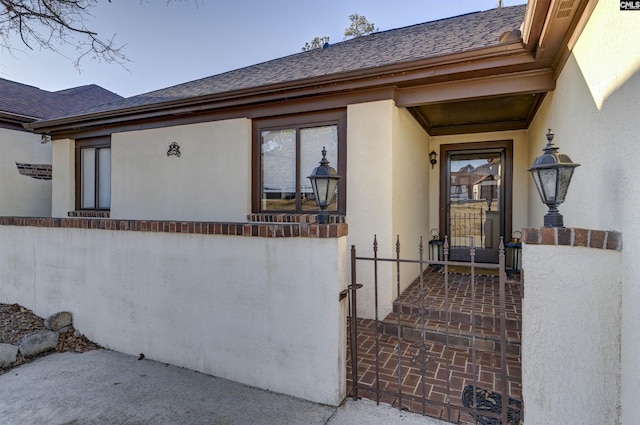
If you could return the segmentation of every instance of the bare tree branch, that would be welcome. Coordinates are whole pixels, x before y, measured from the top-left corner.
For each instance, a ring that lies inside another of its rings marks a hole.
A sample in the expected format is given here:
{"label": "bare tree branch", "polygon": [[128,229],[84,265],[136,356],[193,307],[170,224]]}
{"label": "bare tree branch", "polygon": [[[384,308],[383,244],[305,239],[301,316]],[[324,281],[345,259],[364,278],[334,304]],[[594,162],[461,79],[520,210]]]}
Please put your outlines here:
{"label": "bare tree branch", "polygon": [[104,39],[98,36],[96,32],[89,29],[85,23],[94,17],[90,12],[91,8],[97,5],[99,0],[0,0],[0,46],[12,51],[14,49],[13,38],[18,36],[23,44],[32,50],[37,47],[60,53],[63,46],[70,46],[78,50],[78,57],[73,62],[79,70],[82,59],[88,58],[109,63],[117,63],[123,66],[129,61],[123,53],[124,45],[115,44],[115,35],[110,38]]}

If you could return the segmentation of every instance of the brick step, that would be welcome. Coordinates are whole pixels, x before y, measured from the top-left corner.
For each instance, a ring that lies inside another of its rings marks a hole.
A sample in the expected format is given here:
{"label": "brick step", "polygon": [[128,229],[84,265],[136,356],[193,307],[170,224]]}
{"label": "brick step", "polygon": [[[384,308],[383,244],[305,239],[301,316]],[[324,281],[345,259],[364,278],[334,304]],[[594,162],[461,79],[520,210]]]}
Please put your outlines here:
{"label": "brick step", "polygon": [[[426,319],[423,328],[418,317],[414,315],[392,313],[379,323],[379,330],[382,334],[395,337],[398,335],[398,326],[400,326],[400,334],[403,339],[418,341],[420,340],[436,342],[446,344],[446,322],[442,320]],[[476,325],[475,332],[475,346],[477,350],[482,351],[500,353],[500,334],[499,327],[488,327]],[[449,335],[448,342],[452,347],[471,348],[473,344],[473,334],[471,330],[471,325],[456,322],[452,320],[449,324]],[[521,339],[521,331],[513,330],[507,330],[507,354],[514,355],[520,355]]]}
{"label": "brick step", "polygon": [[[470,311],[451,311],[451,319],[452,323],[467,325],[472,325],[472,317],[475,317],[475,327],[499,329],[500,325],[499,308],[491,307],[485,305],[481,305],[477,307],[481,311],[474,314]],[[404,316],[413,316],[419,319],[419,305],[403,302],[396,302],[393,306],[393,313],[400,313]],[[506,315],[505,325],[507,330],[514,331],[521,331],[522,327],[521,316],[513,312],[508,312]],[[441,308],[432,308],[426,308],[425,314],[425,318],[431,320],[444,322],[446,319],[446,310]]]}

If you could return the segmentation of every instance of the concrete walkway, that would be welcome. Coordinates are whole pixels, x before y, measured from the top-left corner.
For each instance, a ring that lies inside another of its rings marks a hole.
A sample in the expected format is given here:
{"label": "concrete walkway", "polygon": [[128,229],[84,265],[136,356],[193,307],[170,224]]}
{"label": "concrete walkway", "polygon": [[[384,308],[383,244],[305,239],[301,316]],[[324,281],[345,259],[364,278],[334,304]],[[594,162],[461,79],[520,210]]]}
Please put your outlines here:
{"label": "concrete walkway", "polygon": [[442,425],[447,423],[407,412],[401,412],[387,405],[378,406],[367,399],[356,402],[348,400],[338,408],[320,405],[294,398],[257,389],[226,380],[209,376],[190,370],[135,357],[107,350],[97,350],[82,354],[66,353],[55,353],[14,369],[0,376],[0,420],[3,425],[71,425],[98,424],[103,425],[128,424],[132,425],[207,424],[320,424],[343,425],[365,424]]}

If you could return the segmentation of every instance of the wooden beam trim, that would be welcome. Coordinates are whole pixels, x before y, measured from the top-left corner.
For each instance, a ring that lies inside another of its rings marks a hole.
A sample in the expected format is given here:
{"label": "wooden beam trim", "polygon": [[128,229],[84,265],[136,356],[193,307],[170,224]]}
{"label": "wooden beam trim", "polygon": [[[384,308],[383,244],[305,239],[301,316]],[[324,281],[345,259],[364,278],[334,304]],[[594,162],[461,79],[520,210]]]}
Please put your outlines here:
{"label": "wooden beam trim", "polygon": [[522,27],[522,34],[525,50],[532,52],[537,48],[543,28],[545,24],[551,0],[529,0],[524,21]]}
{"label": "wooden beam trim", "polygon": [[468,80],[463,80],[408,88],[398,89],[397,106],[407,107],[454,101],[518,94],[535,93],[551,91],[555,88],[555,82],[553,78],[553,72],[548,69],[538,71],[530,71],[522,73],[502,75],[493,77]]}
{"label": "wooden beam trim", "polygon": [[526,120],[521,120],[517,121],[493,122],[492,123],[474,124],[437,127],[432,127],[429,133],[430,136],[439,136],[461,134],[479,133],[499,131],[522,130],[527,129],[529,124]]}
{"label": "wooden beam trim", "polygon": [[256,119],[282,115],[289,115],[335,109],[346,108],[349,104],[391,99],[395,99],[395,87],[389,87],[352,93],[323,96],[312,100],[302,99],[283,101],[267,104],[233,108],[223,108],[215,110],[204,110],[198,113],[194,113],[175,115],[154,115],[144,119],[140,118],[125,122],[92,122],[88,125],[68,130],[57,131],[53,128],[41,130],[47,132],[51,132],[54,140],[60,139],[84,137],[94,137],[102,135],[107,135],[117,132],[136,131],[185,125],[238,118]]}

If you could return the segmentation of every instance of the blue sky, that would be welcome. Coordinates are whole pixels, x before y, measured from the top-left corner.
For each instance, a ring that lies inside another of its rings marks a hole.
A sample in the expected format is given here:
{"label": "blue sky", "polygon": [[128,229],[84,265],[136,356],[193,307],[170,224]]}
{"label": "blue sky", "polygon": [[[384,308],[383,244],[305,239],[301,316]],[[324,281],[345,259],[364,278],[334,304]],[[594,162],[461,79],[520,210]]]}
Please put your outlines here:
{"label": "blue sky", "polygon": [[[332,43],[342,41],[344,29],[349,25],[348,15],[358,13],[365,16],[382,31],[496,7],[497,0],[188,0],[114,0],[110,3],[100,0],[100,4],[92,10],[93,17],[88,26],[98,32],[101,37],[108,38],[115,34],[117,43],[126,44],[125,53],[130,61],[125,69],[118,65],[85,60],[79,73],[71,61],[77,56],[73,49],[64,50],[63,55],[52,52],[26,49],[15,39],[14,51],[0,50],[0,77],[52,91],[81,85],[94,83],[126,97],[300,52],[303,45],[317,36],[329,36]],[[524,4],[526,0],[502,0],[505,6]]]}

